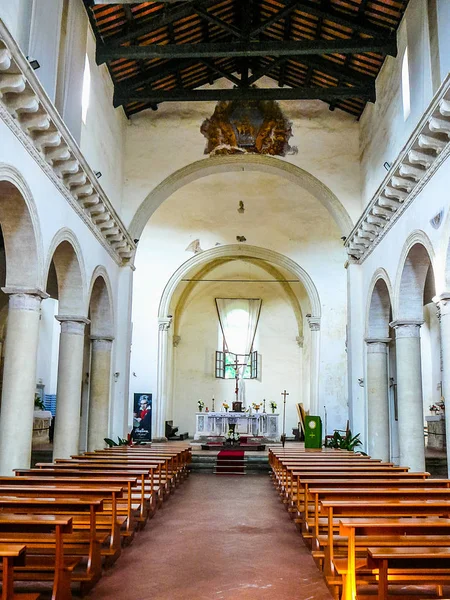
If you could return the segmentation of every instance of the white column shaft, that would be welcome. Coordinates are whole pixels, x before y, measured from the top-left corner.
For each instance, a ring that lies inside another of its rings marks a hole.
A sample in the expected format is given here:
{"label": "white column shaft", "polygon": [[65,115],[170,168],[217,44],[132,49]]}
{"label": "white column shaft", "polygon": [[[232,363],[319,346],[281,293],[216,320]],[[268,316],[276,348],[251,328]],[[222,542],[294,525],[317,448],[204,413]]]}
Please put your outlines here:
{"label": "white column shaft", "polygon": [[30,465],[35,391],[36,387],[36,366],[39,330],[39,322],[41,298],[35,295],[23,294],[11,294],[9,300],[9,307],[6,338],[5,343],[3,385],[0,421],[0,476],[10,476],[14,468],[28,468]]}
{"label": "white column shaft", "polygon": [[398,412],[398,422],[400,457],[400,465],[409,466],[412,472],[425,471],[424,430],[421,361],[420,334],[420,324],[399,324],[395,326],[396,330],[397,382]]}
{"label": "white column shaft", "polygon": [[90,382],[89,416],[88,425],[88,452],[101,448],[105,446],[104,438],[108,436],[109,404],[110,398],[111,360],[112,340],[104,339],[93,339],[92,344]]}
{"label": "white column shaft", "polygon": [[368,448],[369,456],[389,462],[390,454],[389,431],[389,390],[388,381],[387,342],[377,341],[369,341],[367,347],[367,391],[368,413]]}
{"label": "white column shaft", "polygon": [[169,329],[172,317],[166,317],[164,318],[159,318],[158,347],[158,358],[157,387],[155,413],[153,420],[154,430],[152,433],[152,438],[165,438],[165,423],[167,403],[168,377],[168,366],[169,354],[168,349]]}
{"label": "white column shaft", "polygon": [[84,334],[85,322],[63,321],[61,325],[59,352],[56,414],[54,440],[53,458],[68,458],[79,451],[80,426],[81,393],[82,373],[84,346]]}
{"label": "white column shaft", "polygon": [[442,363],[443,367],[442,378],[442,395],[446,403],[445,418],[445,424],[447,444],[447,459],[449,478],[450,476],[450,304],[447,300],[445,304],[441,304],[440,330],[441,338]]}

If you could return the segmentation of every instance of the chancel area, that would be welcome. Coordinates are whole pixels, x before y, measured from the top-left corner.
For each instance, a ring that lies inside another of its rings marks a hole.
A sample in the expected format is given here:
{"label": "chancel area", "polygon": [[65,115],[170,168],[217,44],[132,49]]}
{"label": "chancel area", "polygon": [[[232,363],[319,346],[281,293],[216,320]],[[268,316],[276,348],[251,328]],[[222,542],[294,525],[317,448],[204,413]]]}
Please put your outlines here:
{"label": "chancel area", "polygon": [[2,600],[142,599],[167,600],[232,599],[407,600],[450,597],[450,451],[446,441],[450,422],[450,200],[450,0],[36,0],[0,1],[0,550]]}

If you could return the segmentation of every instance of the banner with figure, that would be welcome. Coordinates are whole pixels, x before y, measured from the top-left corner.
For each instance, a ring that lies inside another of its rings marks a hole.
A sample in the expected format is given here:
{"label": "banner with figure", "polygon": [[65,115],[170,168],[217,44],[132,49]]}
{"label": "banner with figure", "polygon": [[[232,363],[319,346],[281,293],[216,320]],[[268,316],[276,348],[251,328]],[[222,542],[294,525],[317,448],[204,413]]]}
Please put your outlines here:
{"label": "banner with figure", "polygon": [[132,436],[133,440],[142,442],[151,441],[152,402],[152,394],[148,393],[134,393],[134,402],[133,425]]}

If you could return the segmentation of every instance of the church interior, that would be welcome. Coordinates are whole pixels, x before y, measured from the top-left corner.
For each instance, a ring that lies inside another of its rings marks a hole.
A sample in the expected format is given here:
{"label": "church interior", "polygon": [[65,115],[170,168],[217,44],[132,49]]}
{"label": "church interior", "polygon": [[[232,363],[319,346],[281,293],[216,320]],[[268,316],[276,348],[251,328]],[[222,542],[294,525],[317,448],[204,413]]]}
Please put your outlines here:
{"label": "church interior", "polygon": [[0,5],[0,552],[2,600],[70,600],[77,597],[151,600],[292,600],[411,600],[450,597],[450,447],[446,442],[450,414],[450,234],[450,0],[3,0]]}

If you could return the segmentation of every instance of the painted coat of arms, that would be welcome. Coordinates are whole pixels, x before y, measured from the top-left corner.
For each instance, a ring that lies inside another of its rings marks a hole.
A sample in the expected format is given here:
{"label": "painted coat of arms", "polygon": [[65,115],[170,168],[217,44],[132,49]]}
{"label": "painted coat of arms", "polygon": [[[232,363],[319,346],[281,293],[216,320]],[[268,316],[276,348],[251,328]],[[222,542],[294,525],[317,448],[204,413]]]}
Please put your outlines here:
{"label": "painted coat of arms", "polygon": [[277,102],[252,100],[248,101],[221,101],[217,103],[214,113],[202,123],[200,131],[208,139],[204,153],[212,155],[227,155],[251,153],[278,156],[297,153],[297,148],[289,146],[289,140],[292,136],[292,124],[283,114]]}

